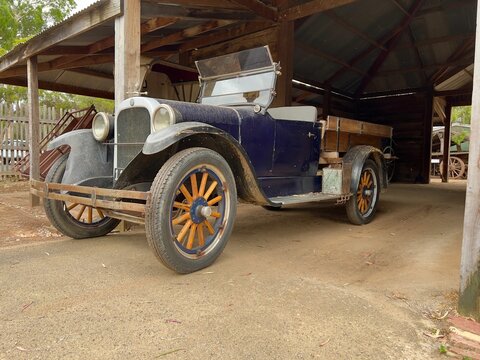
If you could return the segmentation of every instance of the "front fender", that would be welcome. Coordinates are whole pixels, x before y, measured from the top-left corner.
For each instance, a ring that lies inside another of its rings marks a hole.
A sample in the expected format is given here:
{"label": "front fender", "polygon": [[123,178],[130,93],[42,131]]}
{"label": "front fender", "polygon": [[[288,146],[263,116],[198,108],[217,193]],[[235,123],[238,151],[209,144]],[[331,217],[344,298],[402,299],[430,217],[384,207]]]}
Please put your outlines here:
{"label": "front fender", "polygon": [[126,188],[138,184],[151,182],[159,170],[167,160],[177,152],[192,147],[201,147],[208,148],[220,154],[228,163],[235,177],[238,195],[243,201],[260,205],[279,206],[267,198],[259,184],[252,164],[247,154],[239,142],[229,134],[213,126],[197,122],[183,122],[150,135],[145,142],[142,152],[123,170],[115,185],[116,188]]}
{"label": "front fender", "polygon": [[170,146],[187,137],[193,134],[203,133],[216,134],[227,134],[219,129],[210,125],[198,122],[181,122],[173,125],[154,133],[150,134],[147,138],[142,151],[145,155],[152,155],[164,150]]}
{"label": "front fender", "polygon": [[61,135],[49,143],[48,150],[52,150],[61,146],[66,145],[70,147],[70,152],[62,182],[63,184],[86,185],[93,185],[105,187],[111,187],[113,179],[113,159],[107,145],[100,143],[94,139],[91,129],[83,129],[69,132]]}
{"label": "front fender", "polygon": [[372,158],[375,162],[379,170],[379,174],[381,185],[381,189],[386,189],[388,184],[386,171],[385,170],[385,162],[383,154],[380,150],[372,146],[360,145],[350,149],[343,158],[343,163],[344,169],[349,169],[350,173],[346,178],[350,180],[350,193],[356,193],[360,180],[362,169],[365,162],[368,158]]}

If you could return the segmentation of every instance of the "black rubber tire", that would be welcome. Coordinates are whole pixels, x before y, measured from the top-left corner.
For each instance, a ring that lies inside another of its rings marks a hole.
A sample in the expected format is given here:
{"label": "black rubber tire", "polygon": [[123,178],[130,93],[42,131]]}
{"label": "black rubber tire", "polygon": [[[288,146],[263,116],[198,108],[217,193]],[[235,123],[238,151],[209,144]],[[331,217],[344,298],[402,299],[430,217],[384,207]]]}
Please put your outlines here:
{"label": "black rubber tire", "polygon": [[262,205],[262,209],[263,208],[268,211],[272,211],[273,212],[282,210],[282,206],[275,207],[275,206]]}
{"label": "black rubber tire", "polygon": [[[233,174],[228,164],[222,156],[212,150],[204,148],[191,148],[179,152],[170,158],[162,167],[157,174],[151,186],[151,197],[147,200],[145,222],[146,236],[149,244],[155,254],[164,265],[175,272],[183,274],[195,272],[212,264],[222,252],[227,243],[233,228],[236,212],[237,195],[235,182]],[[216,167],[222,174],[225,179],[224,187],[228,189],[228,218],[219,239],[206,254],[194,259],[183,256],[176,246],[171,231],[170,207],[180,184],[189,171],[200,164],[208,164]]]}
{"label": "black rubber tire", "polygon": [[[65,208],[64,202],[56,200],[44,199],[44,208],[47,217],[55,228],[59,230],[62,234],[75,239],[91,238],[96,237],[103,236],[111,232],[118,225],[119,220],[107,217],[100,222],[93,224],[87,224],[80,222],[73,218]],[[50,183],[61,183],[68,158],[68,154],[65,154],[55,162],[53,166],[50,169],[45,179],[45,182]]]}
{"label": "black rubber tire", "polygon": [[375,175],[376,181],[374,196],[373,208],[369,212],[367,216],[362,215],[362,214],[358,208],[357,201],[358,197],[357,190],[351,197],[346,204],[346,210],[348,218],[351,223],[355,225],[362,225],[370,223],[373,219],[377,210],[378,205],[379,201],[379,197],[381,188],[380,178],[378,168],[375,162],[371,159],[367,159],[364,164],[362,170],[361,174],[363,174],[366,169],[371,169]]}

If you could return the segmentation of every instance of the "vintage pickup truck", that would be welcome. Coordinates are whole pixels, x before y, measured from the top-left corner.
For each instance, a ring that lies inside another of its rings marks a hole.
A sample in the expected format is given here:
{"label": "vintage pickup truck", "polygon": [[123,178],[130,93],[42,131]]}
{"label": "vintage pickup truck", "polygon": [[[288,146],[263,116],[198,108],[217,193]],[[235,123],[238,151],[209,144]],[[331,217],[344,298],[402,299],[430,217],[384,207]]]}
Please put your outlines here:
{"label": "vintage pickup truck", "polygon": [[321,201],[331,201],[345,205],[349,220],[354,224],[362,225],[371,221],[375,215],[381,191],[387,186],[384,158],[380,148],[392,138],[392,128],[334,116],[319,122],[316,108],[312,106],[269,108],[275,94],[276,79],[280,74],[278,64],[273,62],[267,46],[197,62],[200,85],[198,104],[144,97],[133,97],[122,102],[115,118],[103,113],[97,113],[91,129],[74,131],[58,137],[49,144],[50,149],[67,146],[71,149],[53,165],[44,182],[32,181],[31,193],[45,198],[44,205],[47,216],[58,230],[73,239],[107,235],[122,220],[145,224],[147,240],[156,255],[169,268],[179,273],[191,273],[212,264],[224,249],[233,228],[238,200],[276,211],[285,205]]}

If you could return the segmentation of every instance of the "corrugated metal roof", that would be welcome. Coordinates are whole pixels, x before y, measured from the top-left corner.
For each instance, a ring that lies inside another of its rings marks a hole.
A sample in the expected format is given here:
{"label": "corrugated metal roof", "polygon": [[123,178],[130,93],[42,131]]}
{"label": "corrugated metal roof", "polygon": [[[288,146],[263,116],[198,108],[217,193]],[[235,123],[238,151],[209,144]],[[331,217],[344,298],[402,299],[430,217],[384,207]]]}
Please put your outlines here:
{"label": "corrugated metal roof", "polygon": [[[318,86],[328,86],[337,91],[353,96],[390,91],[401,91],[435,85],[437,89],[448,90],[462,88],[471,84],[471,78],[467,74],[473,63],[473,48],[472,41],[475,31],[476,0],[424,0],[416,15],[409,21],[408,12],[418,0],[379,1],[375,0],[358,0],[350,4],[297,21],[295,32],[294,77]],[[104,78],[95,83],[90,76],[80,76],[71,71],[54,70],[40,73],[40,80],[44,81],[107,91],[112,91],[114,81]],[[114,20],[110,19],[55,45],[63,46],[87,46],[114,34]],[[142,36],[142,43],[211,21],[207,18],[197,19],[187,16],[173,24]],[[38,35],[27,43],[19,46],[25,48],[39,37],[61,31],[62,26],[75,21],[80,16],[112,0],[100,0],[87,8]],[[109,74],[113,74],[113,63],[95,65],[85,65],[84,69]],[[40,53],[39,62],[46,62],[59,57],[63,54],[45,56]],[[181,39],[162,49],[177,49]],[[204,1],[199,4],[192,3],[192,7],[204,10]],[[144,1],[149,6],[164,6],[158,2]],[[142,11],[142,21],[149,19],[149,12]],[[406,28],[398,27],[405,21],[410,22]],[[19,60],[16,65],[25,65],[24,60]],[[381,62],[377,69],[373,66],[376,62]],[[0,57],[0,63],[9,56]],[[113,54],[111,49],[102,53]],[[176,54],[170,60],[179,59]],[[11,52],[24,51],[17,48]],[[299,0],[294,3],[302,3],[306,0]],[[214,29],[205,35],[215,33]],[[399,32],[398,39],[393,37]],[[202,33],[193,38],[202,37]],[[466,68],[467,72],[460,72]]]}

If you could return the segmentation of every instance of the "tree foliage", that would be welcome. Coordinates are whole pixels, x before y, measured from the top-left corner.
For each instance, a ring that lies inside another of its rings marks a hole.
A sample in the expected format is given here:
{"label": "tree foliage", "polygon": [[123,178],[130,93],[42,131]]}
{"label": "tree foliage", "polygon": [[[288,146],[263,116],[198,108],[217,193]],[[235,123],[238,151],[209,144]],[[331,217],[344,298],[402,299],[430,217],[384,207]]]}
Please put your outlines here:
{"label": "tree foliage", "polygon": [[[76,5],[75,0],[0,0],[0,57],[17,45],[27,40],[51,26],[63,20],[70,15]],[[66,109],[80,109],[88,107],[93,104],[101,111],[113,112],[113,102],[108,100],[99,99],[95,98],[41,90],[39,94],[41,105],[51,106]],[[27,102],[27,89],[24,87],[0,85],[0,102],[15,103]]]}
{"label": "tree foliage", "polygon": [[461,107],[454,107],[452,110],[452,123],[469,124],[471,123],[471,106],[463,106]]}

